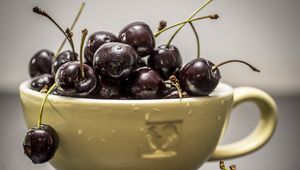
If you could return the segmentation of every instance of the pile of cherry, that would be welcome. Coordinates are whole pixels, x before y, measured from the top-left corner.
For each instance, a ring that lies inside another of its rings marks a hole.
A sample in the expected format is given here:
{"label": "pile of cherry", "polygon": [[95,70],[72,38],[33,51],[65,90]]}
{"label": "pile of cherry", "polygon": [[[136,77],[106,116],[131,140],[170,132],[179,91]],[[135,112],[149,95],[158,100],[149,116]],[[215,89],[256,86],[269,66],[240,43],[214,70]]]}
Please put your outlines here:
{"label": "pile of cherry", "polygon": [[[75,52],[72,40],[72,34],[69,30],[64,33],[71,44],[72,50],[63,51],[56,56],[50,50],[41,50],[32,57],[29,64],[29,69],[30,75],[33,79],[31,82],[31,88],[38,91],[44,88],[50,88],[55,82],[57,86],[53,93],[59,95],[81,97],[111,99],[148,99],[177,98],[182,96],[205,96],[210,94],[218,84],[221,77],[217,66],[206,59],[202,58],[197,58],[189,62],[182,69],[182,58],[177,47],[171,44],[163,45],[155,47],[155,37],[149,26],[143,22],[133,22],[123,28],[117,36],[112,33],[104,31],[95,32],[89,36],[84,51],[84,55],[85,61]],[[41,14],[46,13],[37,7],[34,12]],[[87,34],[87,30],[83,30],[83,38]]]}
{"label": "pile of cherry", "polygon": [[[211,15],[193,19],[194,15],[184,22],[167,27],[165,22],[160,22],[159,31],[154,35],[149,26],[143,22],[134,22],[129,24],[122,29],[117,36],[112,33],[104,31],[96,32],[90,35],[84,48],[85,39],[88,33],[86,29],[82,30],[82,36],[79,54],[75,52],[74,44],[72,39],[73,35],[70,29],[63,30],[46,12],[35,6],[32,11],[47,18],[57,26],[64,35],[71,46],[71,50],[60,52],[56,54],[48,50],[42,50],[36,53],[31,59],[29,65],[29,71],[32,78],[31,83],[31,88],[35,90],[47,93],[41,105],[38,122],[38,126],[32,128],[27,132],[23,145],[25,154],[31,159],[33,163],[44,163],[51,159],[54,155],[58,146],[58,136],[55,130],[50,125],[42,124],[42,120],[43,108],[49,94],[54,94],[64,96],[104,99],[151,99],[174,98],[181,98],[189,96],[208,96],[217,86],[221,77],[218,67],[224,64],[232,62],[238,62],[246,64],[255,71],[260,71],[246,62],[239,60],[229,60],[216,65],[204,58],[200,58],[199,53],[199,42],[197,33],[192,23],[194,21],[207,18],[213,19],[217,19],[218,15]],[[178,48],[171,43],[175,36],[185,24],[191,25],[195,34],[197,40],[198,53],[197,57],[182,67],[182,58]],[[179,27],[168,43],[156,47],[155,37],[167,30],[177,26]],[[195,14],[199,11],[212,0],[208,0],[206,4],[201,6]]]}

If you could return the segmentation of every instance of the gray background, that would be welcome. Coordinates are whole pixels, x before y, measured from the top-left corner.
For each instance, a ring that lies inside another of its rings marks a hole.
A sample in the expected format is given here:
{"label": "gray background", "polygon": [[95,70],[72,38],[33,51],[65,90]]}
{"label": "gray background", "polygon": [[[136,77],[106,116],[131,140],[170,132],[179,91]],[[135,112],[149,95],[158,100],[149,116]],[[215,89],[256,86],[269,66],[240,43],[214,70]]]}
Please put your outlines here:
{"label": "gray background", "polygon": [[[236,86],[254,86],[269,92],[276,100],[279,106],[279,123],[273,139],[262,149],[248,156],[232,160],[228,160],[228,164],[237,164],[240,170],[265,169],[297,169],[297,159],[300,155],[298,132],[300,128],[298,115],[300,96],[300,80],[297,75],[299,73],[300,55],[300,19],[300,2],[296,0],[216,0],[198,16],[217,13],[222,17],[215,21],[206,20],[195,23],[201,37],[201,55],[216,63],[230,59],[240,59],[250,62],[262,70],[260,74],[255,73],[243,65],[233,64],[221,68],[222,80]],[[31,8],[36,5],[43,7],[65,28],[70,25],[77,11],[81,1],[73,0],[66,0],[62,1],[56,0],[35,1],[31,0],[0,0],[0,48],[1,52],[0,73],[0,97],[1,101],[0,120],[0,170],[32,169],[40,169],[51,170],[48,164],[35,166],[23,155],[21,145],[26,129],[23,120],[22,113],[18,99],[18,85],[23,81],[29,78],[28,73],[28,63],[31,56],[37,51],[43,48],[47,48],[56,51],[63,38],[62,34],[48,21],[43,18],[32,13]],[[155,31],[159,21],[163,19],[168,21],[169,25],[176,22],[183,21],[196,8],[205,1],[185,0],[155,0],[151,1],[139,0],[112,0],[108,1],[100,0],[90,0],[74,31],[76,47],[78,47],[81,28],[88,28],[90,33],[101,30],[111,31],[116,34],[125,25],[133,21],[146,21]],[[254,127],[258,118],[257,108],[250,104],[245,104],[235,110],[224,142],[231,142],[246,136]],[[174,43],[180,50],[185,62],[195,58],[196,53],[195,40],[190,28],[186,27],[176,38]],[[158,38],[157,44],[165,43],[173,31],[171,31]],[[218,169],[218,163],[207,163],[200,169]],[[65,49],[70,48],[67,44]]]}
{"label": "gray background", "polygon": [[[216,0],[199,15],[218,13],[222,17],[217,21],[206,20],[195,23],[201,39],[202,55],[215,63],[219,63],[228,59],[240,59],[250,62],[262,70],[260,74],[251,71],[242,64],[233,64],[225,66],[221,69],[224,81],[237,86],[242,85],[250,85],[264,89],[275,94],[289,94],[300,93],[300,79],[295,77],[300,71],[298,65],[300,61],[300,36],[299,1],[295,0]],[[28,78],[28,63],[31,56],[40,49],[47,48],[56,51],[62,40],[63,36],[54,25],[44,18],[31,13],[32,6],[39,5],[49,12],[63,27],[67,27],[71,24],[81,2],[76,0],[46,0],[42,1],[24,0],[1,0],[0,11],[0,22],[1,26],[0,37],[1,50],[0,75],[0,89],[13,92],[22,81]],[[74,32],[76,46],[79,46],[81,31],[85,27],[89,29],[90,33],[101,30],[107,30],[117,34],[122,27],[131,22],[140,20],[147,22],[154,31],[161,19],[167,20],[170,25],[185,19],[205,0],[152,0],[96,0],[87,2],[87,6]],[[185,62],[189,61],[196,57],[195,39],[190,28],[186,27],[176,38],[174,42],[180,50]],[[173,30],[158,38],[157,44],[166,43]]]}

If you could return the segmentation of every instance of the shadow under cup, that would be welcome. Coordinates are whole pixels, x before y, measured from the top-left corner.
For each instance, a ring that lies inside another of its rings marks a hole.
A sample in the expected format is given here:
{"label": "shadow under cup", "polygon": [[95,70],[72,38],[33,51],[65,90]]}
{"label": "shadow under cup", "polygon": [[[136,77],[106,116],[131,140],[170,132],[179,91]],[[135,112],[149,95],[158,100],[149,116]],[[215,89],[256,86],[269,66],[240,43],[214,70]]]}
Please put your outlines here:
{"label": "shadow under cup", "polygon": [[[214,154],[217,145],[226,127],[233,104],[234,89],[228,85],[220,83],[213,94],[208,97],[198,97],[178,99],[136,100],[106,100],[64,97],[60,96],[50,95],[45,105],[43,120],[43,124],[48,124],[55,128],[58,133],[60,140],[59,147],[54,157],[51,161],[52,165],[59,170],[81,170],[85,169],[90,170],[100,169],[107,170],[196,170]],[[45,95],[30,89],[28,81],[20,84],[20,96],[25,120],[29,128],[35,126],[38,120],[41,103]],[[276,122],[276,117],[273,121],[273,128],[267,137],[262,143],[258,143],[255,148],[241,154],[231,155],[231,157],[239,156],[250,152],[262,146],[270,137],[273,132]],[[225,151],[214,157],[215,159],[222,158],[226,158],[227,153],[222,157]],[[260,131],[266,127],[258,127]]]}

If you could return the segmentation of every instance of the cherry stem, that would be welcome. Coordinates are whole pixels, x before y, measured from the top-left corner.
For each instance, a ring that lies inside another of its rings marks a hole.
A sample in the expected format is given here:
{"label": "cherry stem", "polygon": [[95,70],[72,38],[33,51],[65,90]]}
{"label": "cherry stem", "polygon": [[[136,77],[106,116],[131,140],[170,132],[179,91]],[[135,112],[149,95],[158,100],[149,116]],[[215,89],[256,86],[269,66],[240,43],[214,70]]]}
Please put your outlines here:
{"label": "cherry stem", "polygon": [[66,34],[67,34],[69,38],[70,44],[72,44],[71,48],[72,46],[73,55],[74,59],[75,57],[75,50],[73,41],[72,36],[73,38],[73,34],[69,28],[66,29]]}
{"label": "cherry stem", "polygon": [[220,161],[219,164],[220,169],[223,170],[227,170],[225,166],[224,161]]}
{"label": "cherry stem", "polygon": [[[79,10],[70,28],[71,32],[73,30],[82,12],[85,6],[85,5],[84,1],[81,5]],[[67,38],[65,38],[58,49],[54,58],[55,59],[56,57],[61,51],[65,44],[67,40]]]}
{"label": "cherry stem", "polygon": [[83,48],[86,37],[88,33],[88,31],[89,30],[86,29],[82,30],[82,35],[80,49],[80,63],[81,75],[83,79],[85,75],[84,75],[83,60]]}
{"label": "cherry stem", "polygon": [[240,60],[229,60],[224,62],[223,62],[219,64],[213,66],[212,69],[213,72],[219,67],[225,64],[235,62],[239,62],[245,64],[250,67],[253,71],[260,72],[260,70],[259,70],[255,67],[244,61]]}
{"label": "cherry stem", "polygon": [[186,21],[180,22],[165,28],[155,33],[154,36],[157,37],[162,33],[170,29],[184,24],[189,23],[200,20],[205,19],[217,19],[220,17],[216,14],[212,15],[211,15],[195,18],[196,19],[191,19]]}
{"label": "cherry stem", "polygon": [[46,93],[48,89],[48,85],[45,85],[40,91],[40,93]]}
{"label": "cherry stem", "polygon": [[175,86],[178,92],[179,98],[182,99],[183,98],[182,91],[181,87],[180,87],[178,79],[175,77],[177,76],[171,75],[169,79],[171,83],[171,84]]}
{"label": "cherry stem", "polygon": [[236,166],[234,165],[232,165],[228,168],[230,168],[230,170],[236,170]]}
{"label": "cherry stem", "polygon": [[164,20],[162,20],[159,22],[158,31],[160,31],[165,28],[167,27],[167,22]]}
{"label": "cherry stem", "polygon": [[200,41],[199,36],[195,27],[194,26],[192,22],[189,22],[190,25],[194,33],[196,39],[197,49],[197,58],[200,58]]}
{"label": "cherry stem", "polygon": [[42,119],[43,113],[45,102],[46,102],[49,95],[57,85],[54,83],[47,92],[46,95],[43,100],[41,106],[39,115],[38,124],[38,128],[40,128],[42,123]]}
{"label": "cherry stem", "polygon": [[73,42],[71,37],[69,37],[68,33],[63,30],[51,16],[46,13],[48,12],[46,12],[37,6],[33,8],[33,12],[40,15],[44,16],[49,19],[52,23],[54,23],[65,36],[69,42],[72,49],[74,53],[75,56],[75,50]]}
{"label": "cherry stem", "polygon": [[[194,11],[186,21],[190,20],[198,13],[210,3],[214,0],[207,0],[206,2]],[[181,25],[175,32],[171,37],[168,42],[167,45],[168,46],[169,46],[179,31],[184,27],[186,23],[185,23]]]}

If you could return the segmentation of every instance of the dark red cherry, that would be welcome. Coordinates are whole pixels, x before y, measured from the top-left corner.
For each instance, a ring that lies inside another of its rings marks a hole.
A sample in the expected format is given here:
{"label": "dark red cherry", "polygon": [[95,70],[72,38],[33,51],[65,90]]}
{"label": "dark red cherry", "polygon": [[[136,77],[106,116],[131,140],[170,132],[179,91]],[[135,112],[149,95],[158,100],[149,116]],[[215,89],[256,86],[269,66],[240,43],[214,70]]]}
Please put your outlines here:
{"label": "dark red cherry", "polygon": [[52,159],[58,147],[59,140],[58,136],[56,132],[50,125],[46,125],[42,124],[41,127],[35,127],[29,130],[26,135],[23,143],[24,153],[31,159],[33,163],[37,164],[44,163]]}
{"label": "dark red cherry", "polygon": [[128,78],[133,71],[137,68],[139,60],[139,58],[135,50],[130,46],[126,44],[115,42],[109,42],[111,43],[106,43],[101,46],[96,52],[94,56],[93,65],[93,66],[95,70],[101,77],[113,80],[124,80]]}
{"label": "dark red cherry", "polygon": [[175,74],[176,73],[181,69],[182,65],[182,58],[178,49],[173,45],[168,45],[170,46],[165,45],[161,45],[156,48],[153,53],[149,56],[148,61],[148,65],[152,68],[158,71],[166,81],[170,76]]}
{"label": "dark red cherry", "polygon": [[93,68],[93,64],[86,61],[84,61],[84,64],[88,65]]}
{"label": "dark red cherry", "polygon": [[109,32],[103,31],[98,31],[100,32],[96,32],[90,35],[87,41],[84,52],[84,56],[87,63],[92,64],[93,62],[93,58],[96,51],[99,47],[105,43],[110,42],[114,42],[118,41],[118,38],[113,34]]}
{"label": "dark red cherry", "polygon": [[118,36],[119,40],[124,43],[128,44],[134,48],[135,48],[139,56],[142,57],[149,55],[153,50],[155,47],[155,39],[153,33],[150,28],[146,23],[142,22],[134,22],[124,27],[120,32]]}
{"label": "dark red cherry", "polygon": [[71,61],[78,61],[79,59],[77,52],[74,56],[74,53],[70,50],[66,50],[68,51],[64,51],[59,54],[54,61],[52,65],[52,74],[55,75],[58,69],[64,64]]}
{"label": "dark red cherry", "polygon": [[155,99],[160,98],[163,96],[163,92],[165,88],[165,84],[159,73],[152,69],[148,67],[143,67],[136,70],[136,71],[130,79],[131,83],[130,82],[129,88],[130,92],[134,98],[141,99]]}
{"label": "dark red cherry", "polygon": [[29,65],[29,72],[31,77],[35,77],[44,74],[51,74],[52,59],[54,54],[54,53],[48,50],[41,50],[35,54],[30,60]]}
{"label": "dark red cherry", "polygon": [[191,61],[184,66],[180,72],[178,77],[181,88],[189,94],[189,95],[194,96],[205,96],[210,94],[215,88],[218,84],[221,77],[218,69],[217,68],[214,72],[211,68],[215,65],[211,62],[203,58],[196,58]]}
{"label": "dark red cherry", "polygon": [[221,77],[220,74],[218,67],[228,63],[237,62],[242,63],[246,65],[256,72],[260,72],[261,71],[248,63],[244,61],[238,60],[229,60],[216,65],[215,65],[211,62],[208,60],[201,58],[196,58],[184,66],[184,68],[180,71],[179,76],[179,82],[182,89],[192,96],[204,96],[208,95],[215,89],[218,84]]}
{"label": "dark red cherry", "polygon": [[50,88],[54,83],[54,76],[50,74],[44,74],[33,78],[31,81],[31,88],[34,90],[39,91],[44,88],[47,87],[45,88]]}
{"label": "dark red cherry", "polygon": [[61,66],[58,70],[55,76],[55,81],[60,88],[67,94],[71,96],[86,96],[92,93],[95,88],[96,88],[97,82],[97,78],[93,69],[89,66],[85,64],[83,64],[84,77],[82,77],[80,65],[80,61],[75,61],[73,62],[68,62]]}
{"label": "dark red cherry", "polygon": [[117,99],[121,97],[122,93],[121,86],[120,87],[120,82],[102,79],[101,76],[98,76],[98,83],[97,88],[94,94],[95,99],[96,98],[113,99]]}

